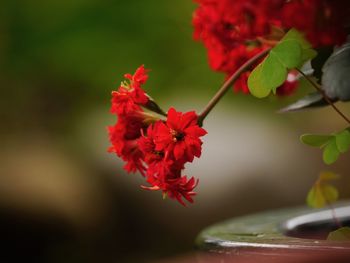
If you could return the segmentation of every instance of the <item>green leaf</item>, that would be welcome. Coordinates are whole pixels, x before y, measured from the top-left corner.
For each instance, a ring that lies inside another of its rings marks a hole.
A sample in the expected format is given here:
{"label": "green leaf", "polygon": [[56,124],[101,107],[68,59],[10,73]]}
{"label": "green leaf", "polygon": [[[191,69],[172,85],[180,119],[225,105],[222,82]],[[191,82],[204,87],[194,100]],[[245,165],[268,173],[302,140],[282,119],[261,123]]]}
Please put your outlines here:
{"label": "green leaf", "polygon": [[267,56],[264,61],[260,64],[253,70],[249,76],[248,81],[248,87],[252,95],[258,98],[262,98],[266,97],[274,90],[279,86],[283,84],[286,79],[287,75],[287,71],[286,66],[282,65],[278,57],[273,55],[274,56]]}
{"label": "green leaf", "polygon": [[283,40],[295,40],[300,44],[302,48],[307,49],[307,48],[311,48],[311,44],[305,39],[302,33],[297,30],[293,28],[289,30],[282,39]]}
{"label": "green leaf", "polygon": [[320,148],[324,148],[323,155],[323,159],[326,164],[331,164],[335,162],[338,158],[341,153],[347,152],[350,148],[350,127],[340,132],[329,135],[323,135],[305,134],[300,137],[300,139],[303,143],[311,146]]}
{"label": "green leaf", "polygon": [[314,49],[313,51],[311,44],[304,38],[303,34],[296,30],[292,28],[292,29],[288,31],[282,40],[293,40],[297,41],[300,45],[302,49],[301,59],[300,64],[301,65],[307,61],[315,57],[316,57],[317,53]]}
{"label": "green leaf", "polygon": [[309,134],[305,134],[301,136],[300,139],[303,143],[314,147],[323,147],[326,143],[327,145],[328,141],[333,137],[330,135],[319,135]]}
{"label": "green leaf", "polygon": [[269,53],[266,57],[251,73],[248,79],[248,86],[251,94],[259,98],[267,97],[271,92],[271,91],[275,93],[277,88],[281,86],[286,81],[288,70],[298,67],[305,63],[309,59],[317,53],[311,49],[311,45],[303,38],[302,34],[292,28],[281,40]]}
{"label": "green leaf", "polygon": [[295,40],[287,40],[280,43],[270,51],[270,54],[268,58],[272,58],[277,59],[279,63],[283,65],[286,68],[291,69],[297,67],[300,63],[302,51],[301,47],[297,41]]}
{"label": "green leaf", "polygon": [[340,153],[337,147],[336,141],[337,140],[333,137],[329,142],[324,148],[323,155],[323,160],[327,165],[334,163],[338,158],[340,154]]}
{"label": "green leaf", "polygon": [[283,84],[287,77],[287,70],[285,67],[281,66],[281,62],[279,60],[277,56],[269,55],[264,61],[261,68],[261,74],[260,79],[261,85],[272,90],[276,89],[279,86]]}
{"label": "green leaf", "polygon": [[336,241],[350,241],[350,227],[342,227],[334,231],[330,232],[327,238],[327,240]]}
{"label": "green leaf", "polygon": [[263,75],[262,70],[262,66],[260,63],[251,73],[248,79],[248,86],[251,94],[256,97],[259,98],[267,97],[270,94],[271,90],[261,79]]}
{"label": "green leaf", "polygon": [[339,152],[344,153],[348,151],[350,147],[350,132],[346,129],[341,132],[335,135],[337,148],[338,148]]}
{"label": "green leaf", "polygon": [[302,49],[301,61],[302,61],[301,65],[300,66],[306,62],[307,61],[312,59],[316,57],[318,53],[315,50],[311,49]]}

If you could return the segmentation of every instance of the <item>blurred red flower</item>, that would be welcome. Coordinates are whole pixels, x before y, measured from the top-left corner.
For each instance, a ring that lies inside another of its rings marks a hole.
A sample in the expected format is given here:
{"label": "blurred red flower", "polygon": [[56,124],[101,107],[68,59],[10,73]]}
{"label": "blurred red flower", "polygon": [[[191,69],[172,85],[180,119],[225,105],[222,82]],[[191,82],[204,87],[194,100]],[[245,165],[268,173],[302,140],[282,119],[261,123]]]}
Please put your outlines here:
{"label": "blurred red flower", "polygon": [[[295,28],[304,33],[314,47],[339,44],[346,40],[345,26],[349,25],[350,1],[344,0],[335,1],[327,0],[247,0],[243,1],[231,0],[195,0],[199,4],[193,15],[194,39],[203,42],[207,50],[210,67],[216,71],[224,72],[228,77],[249,59],[268,46],[272,45],[282,37],[284,32],[291,28]],[[243,74],[234,86],[234,90],[249,93],[246,83],[249,72]],[[279,87],[279,95],[291,94],[298,85],[289,85]]]}

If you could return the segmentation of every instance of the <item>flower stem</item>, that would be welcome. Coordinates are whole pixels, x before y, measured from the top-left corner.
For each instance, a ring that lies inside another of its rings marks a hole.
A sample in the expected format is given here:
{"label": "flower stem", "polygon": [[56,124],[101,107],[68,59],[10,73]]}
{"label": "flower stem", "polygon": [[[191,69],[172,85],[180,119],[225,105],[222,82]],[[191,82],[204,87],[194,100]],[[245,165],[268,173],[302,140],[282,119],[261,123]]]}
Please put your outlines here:
{"label": "flower stem", "polygon": [[334,222],[338,228],[341,228],[342,226],[342,224],[336,215],[335,209],[334,208],[331,204],[331,203],[328,202],[327,204],[330,208],[332,215],[332,219],[333,217]]}
{"label": "flower stem", "polygon": [[315,82],[310,78],[303,72],[300,69],[296,68],[297,71],[313,86],[317,91],[321,93],[323,97],[330,106],[343,118],[346,122],[350,124],[350,119],[345,116],[334,104],[331,99],[327,96],[324,90]]}
{"label": "flower stem", "polygon": [[206,117],[215,106],[220,100],[227,91],[240,76],[242,73],[246,71],[253,65],[267,54],[270,50],[271,49],[267,49],[262,51],[247,61],[236,71],[231,75],[229,79],[227,79],[214,96],[208,103],[206,107],[204,109],[199,115],[198,120],[198,125],[201,126],[203,125],[203,122]]}

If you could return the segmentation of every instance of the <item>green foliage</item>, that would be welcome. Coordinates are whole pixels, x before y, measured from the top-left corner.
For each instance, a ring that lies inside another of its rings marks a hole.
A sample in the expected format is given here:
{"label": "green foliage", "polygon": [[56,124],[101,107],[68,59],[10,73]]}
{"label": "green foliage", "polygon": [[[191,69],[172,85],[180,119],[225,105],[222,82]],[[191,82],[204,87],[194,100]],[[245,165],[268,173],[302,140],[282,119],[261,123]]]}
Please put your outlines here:
{"label": "green foliage", "polygon": [[323,159],[324,163],[329,164],[327,165],[334,163],[338,158],[340,154],[340,153],[337,147],[336,141],[334,137],[332,137],[328,142],[328,143],[324,148],[323,155]]}
{"label": "green foliage", "polygon": [[290,40],[283,40],[270,51],[269,59],[275,59],[277,64],[278,63],[284,66],[284,68],[289,69],[294,68],[299,66],[301,59],[302,50],[301,46],[298,42],[297,40],[292,39]]}
{"label": "green foliage", "polygon": [[344,153],[348,151],[350,147],[350,127],[338,133],[336,133],[329,135],[322,135],[306,134],[302,135],[300,139],[303,143],[313,147],[317,147],[323,149],[323,161],[327,164],[332,164],[337,160],[341,153]]}
{"label": "green foliage", "polygon": [[350,227],[342,227],[334,231],[330,232],[327,238],[327,240],[336,241],[350,241]]}
{"label": "green foliage", "polygon": [[[269,72],[263,64],[260,64],[253,70],[248,79],[248,86],[252,95],[256,97],[261,98],[265,97],[269,95],[271,91],[270,86],[273,80],[275,83],[273,84],[280,83],[276,85],[278,85],[283,84],[283,79],[282,82],[277,78],[266,78],[266,76],[271,76],[271,72]],[[278,75],[286,74],[286,72],[283,72],[283,67],[281,72],[278,72]],[[281,67],[277,69],[281,70]]]}
{"label": "green foliage", "polygon": [[307,196],[307,203],[310,207],[317,208],[321,208],[328,204],[329,204],[336,201],[337,200],[339,195],[337,190],[333,185],[329,184],[329,181],[337,179],[339,176],[336,174],[332,172],[322,172],[319,177],[310,190]]}
{"label": "green foliage", "polygon": [[312,59],[315,57],[316,57],[317,53],[315,50],[313,50],[311,45],[303,36],[300,32],[294,29],[291,29],[286,35],[284,38],[297,41],[299,45],[300,45],[302,49],[302,53],[301,54],[302,58],[301,58],[303,62],[299,65],[301,65],[307,61],[307,60]]}
{"label": "green foliage", "polygon": [[306,134],[301,136],[301,141],[305,144],[315,147],[323,147],[332,137],[333,136],[327,135],[320,135]]}
{"label": "green foliage", "polygon": [[342,153],[344,153],[348,151],[350,146],[350,133],[349,129],[346,129],[336,135],[336,143],[338,150]]}
{"label": "green foliage", "polygon": [[288,70],[302,66],[307,61],[316,56],[316,51],[310,48],[312,47],[297,30],[291,29],[269,53],[263,61],[253,70],[248,79],[248,86],[251,94],[259,98],[267,97],[271,91],[275,93],[277,88],[283,84],[287,77]]}

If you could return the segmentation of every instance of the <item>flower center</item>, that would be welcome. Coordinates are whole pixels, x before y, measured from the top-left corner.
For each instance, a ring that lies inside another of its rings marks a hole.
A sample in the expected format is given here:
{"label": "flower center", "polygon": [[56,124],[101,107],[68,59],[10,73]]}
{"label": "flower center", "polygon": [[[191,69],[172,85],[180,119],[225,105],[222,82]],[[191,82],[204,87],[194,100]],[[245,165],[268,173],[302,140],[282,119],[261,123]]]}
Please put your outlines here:
{"label": "flower center", "polygon": [[185,136],[184,133],[171,129],[170,132],[173,138],[173,139],[175,142],[178,141],[182,140],[184,137]]}
{"label": "flower center", "polygon": [[157,156],[162,158],[163,156],[164,158],[164,152],[162,151],[154,151],[153,153]]}

